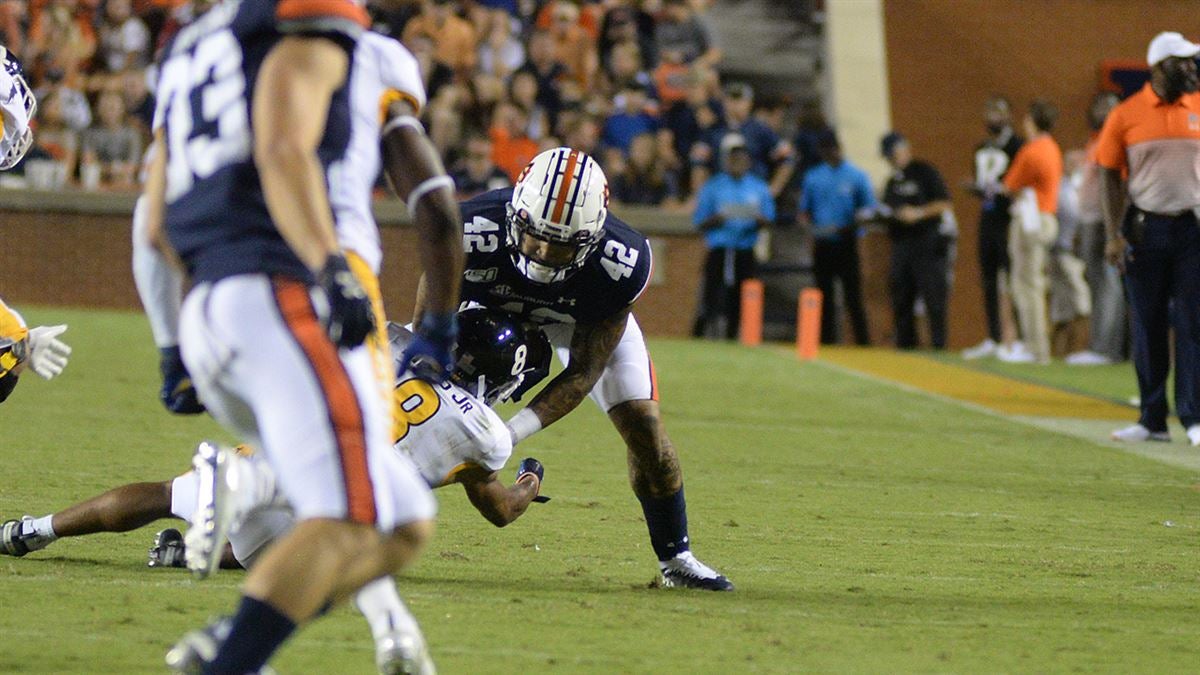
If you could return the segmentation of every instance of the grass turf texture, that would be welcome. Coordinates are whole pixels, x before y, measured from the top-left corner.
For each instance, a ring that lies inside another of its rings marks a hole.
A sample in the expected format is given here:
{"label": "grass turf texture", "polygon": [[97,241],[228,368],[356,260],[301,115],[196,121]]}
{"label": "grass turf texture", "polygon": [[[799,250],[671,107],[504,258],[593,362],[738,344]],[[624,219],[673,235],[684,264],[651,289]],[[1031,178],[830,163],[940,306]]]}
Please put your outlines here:
{"label": "grass turf texture", "polygon": [[[1192,473],[810,364],[802,365],[772,352],[711,343],[653,341],[665,421],[683,460],[695,550],[739,585],[732,595],[650,589],[655,567],[639,509],[626,483],[624,449],[605,418],[589,404],[523,444],[517,456],[534,455],[547,464],[546,493],[555,497],[503,531],[486,524],[455,486],[440,491],[439,533],[421,561],[399,581],[401,592],[421,621],[442,673],[548,672],[1040,671],[1185,672],[1200,662],[1194,611],[1199,604],[1196,479]],[[48,384],[28,375],[0,411],[1,518],[45,513],[124,482],[168,478],[186,469],[191,446],[203,436],[224,437],[207,419],[172,418],[158,407],[156,358],[143,317],[132,314],[23,308],[31,323],[69,322],[73,361],[61,379]],[[182,571],[144,568],[154,526],[133,533],[66,540],[19,560],[0,556],[1,672],[162,672],[161,655],[180,634],[233,607],[241,572],[194,584]],[[285,673],[372,673],[372,647],[364,621],[344,607],[293,637],[273,664]]]}

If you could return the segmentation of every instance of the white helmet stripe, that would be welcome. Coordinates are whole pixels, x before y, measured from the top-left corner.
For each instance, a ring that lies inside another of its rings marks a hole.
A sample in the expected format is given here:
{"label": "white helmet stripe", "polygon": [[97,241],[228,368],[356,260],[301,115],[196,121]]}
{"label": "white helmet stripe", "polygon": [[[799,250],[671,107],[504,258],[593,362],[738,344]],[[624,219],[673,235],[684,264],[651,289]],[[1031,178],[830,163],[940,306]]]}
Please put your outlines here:
{"label": "white helmet stripe", "polygon": [[[561,148],[556,150],[553,158],[554,168],[551,173],[552,177],[550,186],[546,193],[547,198],[543,206],[543,210],[540,217],[544,219],[550,217],[550,210],[551,204],[555,202],[556,189],[557,189],[565,175],[564,162],[574,152],[565,148]],[[553,219],[557,222],[557,218]]]}

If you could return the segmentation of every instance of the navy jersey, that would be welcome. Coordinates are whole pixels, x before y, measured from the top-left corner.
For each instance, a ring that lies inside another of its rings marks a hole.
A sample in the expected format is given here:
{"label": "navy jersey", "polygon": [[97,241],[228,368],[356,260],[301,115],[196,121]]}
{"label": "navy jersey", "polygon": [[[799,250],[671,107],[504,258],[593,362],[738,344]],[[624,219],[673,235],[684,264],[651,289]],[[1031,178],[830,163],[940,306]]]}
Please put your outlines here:
{"label": "navy jersey", "polygon": [[[154,125],[164,129],[167,155],[166,222],[168,237],[195,281],[210,281],[242,273],[284,274],[310,282],[311,274],[279,234],[269,214],[252,154],[253,136],[251,108],[258,71],[270,50],[288,33],[331,38],[351,50],[367,19],[364,10],[352,0],[226,0],[178,32],[162,52]],[[344,154],[350,135],[349,87],[343,86],[333,97],[317,154],[324,168]]]}
{"label": "navy jersey", "polygon": [[464,248],[466,255],[461,300],[504,310],[524,320],[539,324],[566,323],[595,324],[620,313],[636,301],[649,283],[653,263],[650,245],[646,238],[610,212],[605,222],[605,235],[597,248],[580,269],[563,281],[551,284],[536,283],[525,277],[515,266],[505,240],[506,207],[514,190],[510,188],[488,192],[460,204],[464,223]]}

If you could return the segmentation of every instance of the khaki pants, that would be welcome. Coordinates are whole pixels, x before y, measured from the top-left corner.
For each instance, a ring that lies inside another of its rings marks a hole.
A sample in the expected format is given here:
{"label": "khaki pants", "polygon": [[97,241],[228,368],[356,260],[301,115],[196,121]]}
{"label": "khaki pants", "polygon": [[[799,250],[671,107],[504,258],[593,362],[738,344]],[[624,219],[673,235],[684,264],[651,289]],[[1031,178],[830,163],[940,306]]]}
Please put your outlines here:
{"label": "khaki pants", "polygon": [[1010,226],[1008,243],[1011,262],[1010,280],[1011,292],[1024,342],[1038,362],[1047,362],[1050,357],[1049,335],[1046,298],[1048,285],[1046,267],[1049,248],[1057,236],[1058,224],[1054,214],[1041,213],[1035,231],[1030,231],[1016,218]]}

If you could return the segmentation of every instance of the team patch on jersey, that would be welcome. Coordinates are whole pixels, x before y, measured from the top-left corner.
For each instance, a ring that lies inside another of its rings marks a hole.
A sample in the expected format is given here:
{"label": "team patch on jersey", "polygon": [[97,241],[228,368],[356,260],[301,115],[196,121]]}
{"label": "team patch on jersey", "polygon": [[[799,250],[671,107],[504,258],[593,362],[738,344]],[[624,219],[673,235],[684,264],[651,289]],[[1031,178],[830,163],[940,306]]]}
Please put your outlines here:
{"label": "team patch on jersey", "polygon": [[497,278],[498,272],[497,268],[493,267],[484,269],[468,269],[464,270],[464,279],[469,282],[478,283],[485,283],[493,281]]}

